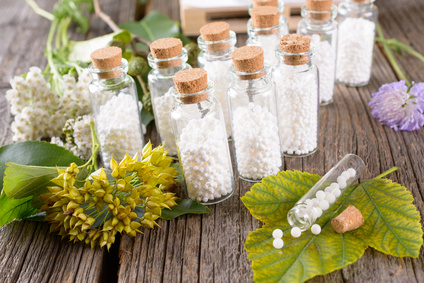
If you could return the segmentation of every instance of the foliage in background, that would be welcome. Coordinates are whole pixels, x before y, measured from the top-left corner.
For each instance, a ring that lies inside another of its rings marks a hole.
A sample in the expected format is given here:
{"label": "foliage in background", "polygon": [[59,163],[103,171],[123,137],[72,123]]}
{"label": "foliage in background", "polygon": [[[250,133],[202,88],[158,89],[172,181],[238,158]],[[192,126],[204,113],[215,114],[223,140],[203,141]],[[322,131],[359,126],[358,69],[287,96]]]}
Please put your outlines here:
{"label": "foliage in background", "polygon": [[[291,227],[287,220],[287,213],[306,192],[321,178],[317,175],[295,171],[289,171],[281,172],[277,175],[264,178],[261,183],[255,184],[247,194],[242,197],[242,201],[254,217],[266,223],[264,226],[249,234],[245,244],[245,248],[249,254],[256,282],[302,282],[317,275],[323,275],[344,267],[354,262],[360,258],[368,246],[390,255],[402,257],[407,256],[418,257],[423,241],[423,233],[420,222],[420,215],[413,203],[413,195],[404,187],[387,179],[379,179],[390,170],[373,179],[363,181],[358,185],[353,185],[347,189],[337,202],[316,221],[322,228],[320,235],[315,235],[308,231],[303,232],[299,238],[293,238],[290,234]],[[353,205],[361,211],[365,220],[365,224],[356,230],[340,234],[335,233],[330,224],[331,220],[349,205]],[[278,228],[284,232],[284,246],[282,250],[273,248],[272,231]]]}

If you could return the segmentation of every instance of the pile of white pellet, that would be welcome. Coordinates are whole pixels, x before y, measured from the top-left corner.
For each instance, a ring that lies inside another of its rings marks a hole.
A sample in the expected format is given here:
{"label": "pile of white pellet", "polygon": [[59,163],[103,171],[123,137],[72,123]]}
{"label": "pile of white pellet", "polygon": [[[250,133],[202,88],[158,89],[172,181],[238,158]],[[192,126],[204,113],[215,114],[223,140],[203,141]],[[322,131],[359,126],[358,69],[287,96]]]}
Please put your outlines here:
{"label": "pile of white pellet", "polygon": [[340,24],[339,31],[337,66],[337,71],[336,75],[339,82],[351,85],[357,85],[365,83],[369,81],[371,73],[372,55],[374,42],[375,24],[371,21],[361,18],[348,18]]}
{"label": "pile of white pellet", "polygon": [[227,139],[223,122],[210,115],[202,119],[194,119],[189,121],[182,131],[178,143],[181,163],[185,178],[189,198],[203,202],[207,202],[225,196],[232,192],[233,179]]}
{"label": "pile of white pellet", "polygon": [[170,91],[161,96],[154,98],[152,105],[153,106],[153,110],[155,114],[157,130],[161,140],[165,144],[165,148],[170,155],[177,156],[177,149],[174,136],[174,132],[173,132],[171,115],[170,115],[172,108],[174,105],[174,101],[172,95]]}

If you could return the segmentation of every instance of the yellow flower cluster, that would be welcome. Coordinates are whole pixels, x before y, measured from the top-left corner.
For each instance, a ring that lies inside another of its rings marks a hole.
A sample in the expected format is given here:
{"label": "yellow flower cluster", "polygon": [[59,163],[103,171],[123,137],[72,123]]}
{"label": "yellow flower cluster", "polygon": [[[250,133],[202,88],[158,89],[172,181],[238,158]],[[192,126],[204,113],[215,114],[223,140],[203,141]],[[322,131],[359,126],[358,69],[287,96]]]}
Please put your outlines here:
{"label": "yellow flower cluster", "polygon": [[112,178],[108,178],[106,171],[102,169],[97,174],[93,173],[87,178],[82,186],[77,187],[79,170],[76,164],[72,163],[67,169],[58,169],[58,176],[51,181],[57,186],[48,187],[49,192],[40,196],[44,203],[41,210],[46,212],[46,220],[51,223],[50,232],[57,231],[62,237],[69,236],[70,240],[90,243],[92,248],[98,243],[101,247],[105,246],[109,249],[117,233],[123,233],[133,236],[140,232],[139,227],[152,228],[159,225],[155,221],[160,217],[162,208],[170,208],[176,205],[174,193],[167,192],[176,184],[177,169],[170,167],[172,161],[162,145],[153,149],[150,141],[143,149],[142,155],[137,154],[132,158],[128,155],[118,164],[112,157],[110,164]]}

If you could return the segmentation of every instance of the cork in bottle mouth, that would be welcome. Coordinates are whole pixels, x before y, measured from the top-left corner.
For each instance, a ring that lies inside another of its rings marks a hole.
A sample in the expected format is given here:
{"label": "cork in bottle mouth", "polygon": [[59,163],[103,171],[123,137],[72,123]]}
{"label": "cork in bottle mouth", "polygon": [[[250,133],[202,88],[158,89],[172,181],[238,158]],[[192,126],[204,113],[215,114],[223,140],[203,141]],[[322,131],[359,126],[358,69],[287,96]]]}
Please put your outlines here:
{"label": "cork in bottle mouth", "polygon": [[332,16],[332,8],[333,0],[306,0],[306,9],[310,12],[308,16],[309,16],[310,19],[317,20],[329,20]]}
{"label": "cork in bottle mouth", "polygon": [[[151,53],[153,58],[160,59],[169,59],[177,56],[181,54],[183,45],[181,40],[177,38],[163,38],[155,41],[150,45]],[[166,60],[157,62],[157,66],[162,69],[176,67],[182,64],[181,58],[177,58],[173,60]]]}
{"label": "cork in bottle mouth", "polygon": [[198,68],[184,70],[179,72],[173,76],[173,80],[176,88],[180,96],[178,97],[183,104],[191,104],[198,103],[207,99],[209,95],[205,90],[208,86],[207,73],[204,69]]}
{"label": "cork in bottle mouth", "polygon": [[280,13],[278,9],[279,8],[267,6],[263,6],[259,7],[256,7],[251,10],[252,27],[257,28],[269,28],[277,26],[279,23]]}
{"label": "cork in bottle mouth", "polygon": [[364,4],[373,2],[375,1],[369,0],[350,0],[353,2]]}
{"label": "cork in bottle mouth", "polygon": [[309,51],[310,49],[311,38],[307,35],[292,34],[288,34],[281,37],[280,42],[280,50],[286,53],[293,53],[291,54],[287,54],[283,55],[284,63],[288,65],[303,65],[308,63],[309,59],[308,54],[301,54]]}
{"label": "cork in bottle mouth", "polygon": [[90,54],[92,60],[93,68],[106,71],[98,73],[98,77],[101,79],[109,79],[118,77],[122,74],[122,70],[119,69],[115,70],[111,70],[121,66],[122,54],[122,49],[118,47],[112,46],[101,48],[96,50]]}
{"label": "cork in bottle mouth", "polygon": [[247,73],[254,73],[252,74],[239,74],[239,78],[242,80],[250,80],[260,78],[265,75],[264,66],[264,53],[262,48],[258,46],[244,46],[235,50],[232,54],[232,60],[234,65],[234,69],[238,72]]}
{"label": "cork in bottle mouth", "polygon": [[200,33],[203,40],[211,43],[207,45],[208,51],[213,53],[227,51],[230,47],[230,43],[223,41],[230,37],[230,27],[228,23],[220,21],[222,22],[212,22],[205,25],[200,28]]}
{"label": "cork in bottle mouth", "polygon": [[277,7],[279,3],[278,4],[278,0],[254,0],[252,1],[253,7],[268,6],[270,6]]}

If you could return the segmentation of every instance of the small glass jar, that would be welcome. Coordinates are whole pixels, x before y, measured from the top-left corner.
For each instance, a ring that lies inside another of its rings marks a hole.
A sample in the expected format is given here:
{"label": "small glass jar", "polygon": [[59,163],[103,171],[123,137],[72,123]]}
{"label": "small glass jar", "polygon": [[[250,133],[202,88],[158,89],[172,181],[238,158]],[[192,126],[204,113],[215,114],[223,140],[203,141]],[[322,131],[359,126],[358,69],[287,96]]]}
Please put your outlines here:
{"label": "small glass jar", "polygon": [[315,223],[319,217],[335,203],[346,192],[348,187],[355,183],[364,171],[366,167],[362,159],[356,155],[352,154],[348,154],[341,160],[316,183],[295,205],[288,213],[287,217],[289,224],[293,227],[298,227],[301,231],[305,231]]}
{"label": "small glass jar", "polygon": [[108,69],[99,69],[94,67],[94,62],[89,66],[89,70],[93,79],[89,87],[91,98],[96,132],[100,147],[101,156],[104,167],[109,167],[111,157],[120,162],[127,154],[132,156],[142,151],[144,144],[144,138],[142,132],[140,112],[143,105],[138,100],[137,92],[135,83],[131,76],[127,75],[128,67],[128,61],[122,58],[119,66]]}
{"label": "small glass jar", "polygon": [[194,93],[184,94],[177,91],[176,87],[173,87],[171,91],[176,101],[171,113],[176,141],[178,149],[178,155],[185,181],[185,186],[188,197],[207,205],[217,203],[229,198],[234,193],[235,185],[223,114],[222,109],[218,101],[212,96],[214,91],[213,82],[209,81],[206,89]]}
{"label": "small glass jar", "polygon": [[199,67],[203,68],[207,71],[209,79],[215,83],[215,97],[220,103],[223,110],[227,135],[228,139],[231,135],[231,125],[229,115],[229,110],[227,93],[227,89],[231,82],[231,78],[229,70],[232,64],[231,57],[231,53],[235,50],[236,38],[236,33],[232,31],[229,31],[229,37],[216,41],[208,41],[203,39],[202,35],[199,36],[197,40],[199,47],[202,50],[198,57],[198,63]]}
{"label": "small glass jar", "polygon": [[[273,68],[273,80],[275,85],[279,128],[279,133],[281,144],[281,151],[283,155],[291,157],[302,157],[312,154],[317,150],[318,144],[319,114],[319,104],[318,73],[317,68],[312,62],[314,51],[315,49],[311,48],[305,52],[293,53],[287,52],[277,49],[276,52],[279,58],[279,63]],[[286,37],[295,39],[301,35],[293,34],[283,36],[282,40]],[[310,40],[308,36],[300,36],[306,40]]]}
{"label": "small glass jar", "polygon": [[271,77],[271,69],[269,65],[265,65],[265,67],[255,72],[244,72],[236,71],[233,65],[231,69],[232,81],[228,91],[230,101],[232,128],[232,141],[234,149],[236,167],[240,178],[247,181],[256,182],[260,182],[262,178],[276,174],[280,171],[282,163],[275,102],[275,92]]}
{"label": "small glass jar", "polygon": [[[277,8],[272,8],[276,10],[277,14],[275,15],[278,22],[278,24],[274,26],[267,26],[269,18],[273,16],[272,14],[265,14],[264,11],[258,11],[258,9],[271,9],[271,7],[262,6],[262,7],[253,8],[251,11],[251,17],[247,24],[247,31],[249,37],[245,45],[258,46],[263,47],[265,60],[272,66],[276,64],[278,60],[275,55],[275,48],[278,46],[281,36],[288,34],[288,30],[287,23],[282,17],[279,17],[278,10]],[[266,25],[256,26],[255,28],[255,23],[261,23]],[[267,22],[261,20],[261,18],[268,18]],[[259,14],[254,14],[256,10]],[[255,17],[255,20],[252,18]]]}
{"label": "small glass jar", "polygon": [[319,73],[319,85],[320,105],[326,105],[332,103],[333,99],[336,67],[337,45],[337,23],[335,19],[337,15],[337,6],[333,5],[329,11],[316,11],[307,9],[305,4],[301,9],[301,14],[303,18],[298,24],[297,33],[311,36],[311,42],[316,51],[313,62],[318,67]]}
{"label": "small glass jar", "polygon": [[[283,34],[288,34],[289,32],[288,21],[286,17],[284,15],[284,10],[285,6],[284,5],[284,1],[280,0],[264,1],[257,1],[253,0],[252,2],[253,2],[249,7],[249,16],[251,16],[251,11],[254,7],[265,6],[273,6],[277,7],[280,13],[280,21],[279,21],[282,26]],[[277,2],[277,5],[275,5],[275,2]]]}
{"label": "small glass jar", "polygon": [[374,0],[358,1],[360,0],[346,0],[339,5],[338,12],[339,33],[338,44],[338,52],[336,77],[338,82],[353,87],[368,85],[371,75],[372,61],[375,33],[378,16],[378,9],[374,4]]}
{"label": "small glass jar", "polygon": [[152,68],[148,75],[148,81],[155,120],[156,127],[161,143],[165,145],[165,148],[170,156],[177,156],[177,152],[170,113],[174,104],[174,100],[170,90],[174,85],[172,78],[177,72],[191,68],[191,66],[186,63],[188,58],[186,50],[183,47],[181,53],[174,57],[162,59],[155,58],[151,52],[148,56],[148,60],[149,64]]}

